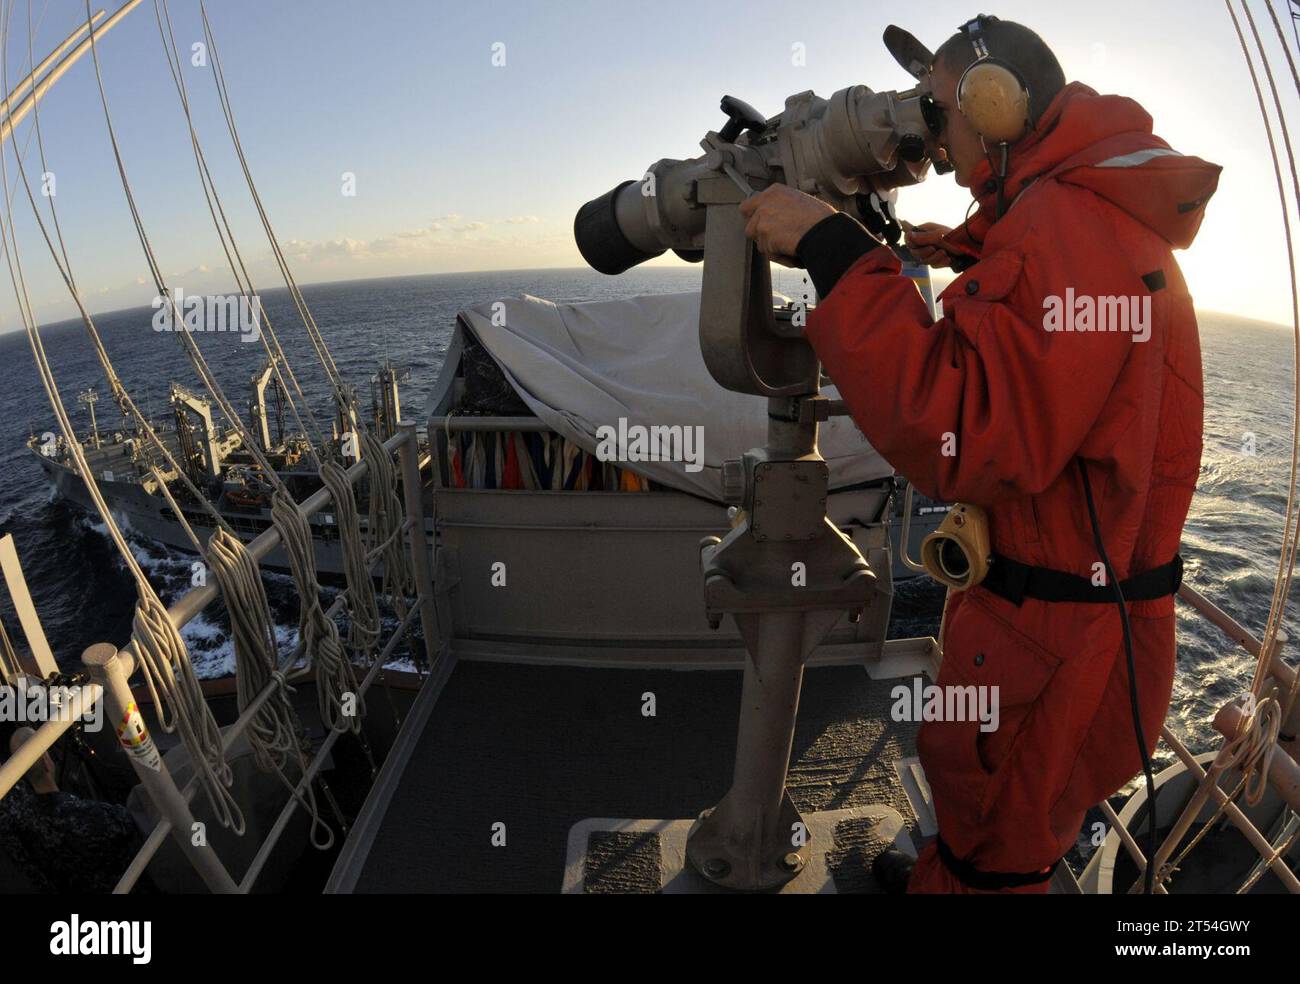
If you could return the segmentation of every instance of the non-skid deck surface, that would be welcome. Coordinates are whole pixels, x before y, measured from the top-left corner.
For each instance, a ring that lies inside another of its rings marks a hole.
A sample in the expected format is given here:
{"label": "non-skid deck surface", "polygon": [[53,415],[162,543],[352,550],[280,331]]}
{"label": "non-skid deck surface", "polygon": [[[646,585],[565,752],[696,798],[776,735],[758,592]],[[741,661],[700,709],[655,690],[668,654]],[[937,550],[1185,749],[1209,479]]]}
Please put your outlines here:
{"label": "non-skid deck surface", "polygon": [[[558,892],[563,881],[567,833],[574,823],[591,817],[688,818],[713,805],[730,786],[742,678],[739,672],[586,669],[461,662],[439,698],[388,809],[354,888],[359,892],[513,891]],[[915,726],[890,721],[890,683],[872,682],[861,666],[811,669],[806,675],[788,788],[803,812],[879,803],[894,807],[915,833],[916,817],[893,772],[895,760],[914,755]],[[655,716],[643,715],[652,693]]]}

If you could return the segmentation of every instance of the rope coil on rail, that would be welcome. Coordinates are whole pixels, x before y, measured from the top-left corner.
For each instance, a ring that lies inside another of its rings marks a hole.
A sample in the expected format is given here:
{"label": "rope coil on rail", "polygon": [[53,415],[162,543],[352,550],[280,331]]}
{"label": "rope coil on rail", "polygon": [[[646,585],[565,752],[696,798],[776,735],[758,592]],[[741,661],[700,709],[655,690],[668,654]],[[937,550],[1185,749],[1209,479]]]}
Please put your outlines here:
{"label": "rope coil on rail", "polygon": [[291,753],[300,775],[305,775],[308,767],[298,720],[288,697],[292,691],[278,665],[278,650],[264,587],[256,561],[239,538],[221,529],[213,533],[208,544],[209,564],[216,578],[231,619],[231,633],[236,652],[237,702],[241,715],[272,682],[278,684],[272,697],[263,703],[246,732],[256,763],[262,771],[274,772],[310,815],[312,844],[323,851],[334,844],[334,834],[321,817],[313,785],[308,782],[302,795],[284,772]]}
{"label": "rope coil on rail", "polygon": [[[316,591],[300,594],[300,611],[299,624],[301,640],[315,671],[319,712],[323,723],[332,731],[359,733],[364,708],[352,664],[340,639],[337,626],[323,611]],[[277,490],[272,497],[272,520],[280,534],[297,585],[316,584],[315,554],[309,524],[300,507],[285,490]],[[350,712],[345,703],[349,697],[356,703]]]}
{"label": "rope coil on rail", "polygon": [[370,573],[366,547],[361,536],[355,491],[344,470],[338,463],[331,460],[323,464],[320,472],[322,480],[333,496],[335,507],[335,519],[342,549],[347,588],[346,599],[349,615],[348,644],[355,653],[367,654],[373,651],[380,636],[382,627]]}
{"label": "rope coil on rail", "polygon": [[[375,435],[368,430],[362,434],[362,448],[370,469],[369,524],[371,550],[384,543],[382,591],[401,618],[405,615],[405,598],[415,594],[414,576],[409,553],[405,550],[402,538],[396,535],[404,520],[405,513],[396,491],[397,485],[396,470],[393,462]],[[412,531],[412,538],[423,536],[423,530]]]}

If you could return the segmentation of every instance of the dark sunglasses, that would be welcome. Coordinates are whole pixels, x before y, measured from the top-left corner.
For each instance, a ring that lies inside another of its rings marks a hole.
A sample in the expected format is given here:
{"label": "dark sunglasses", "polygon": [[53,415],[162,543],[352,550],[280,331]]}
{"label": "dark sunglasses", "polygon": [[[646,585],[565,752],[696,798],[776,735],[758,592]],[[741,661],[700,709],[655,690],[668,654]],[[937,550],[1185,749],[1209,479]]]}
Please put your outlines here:
{"label": "dark sunglasses", "polygon": [[943,130],[945,121],[943,112],[935,102],[932,96],[926,95],[920,98],[920,106],[923,118],[933,136],[938,137]]}

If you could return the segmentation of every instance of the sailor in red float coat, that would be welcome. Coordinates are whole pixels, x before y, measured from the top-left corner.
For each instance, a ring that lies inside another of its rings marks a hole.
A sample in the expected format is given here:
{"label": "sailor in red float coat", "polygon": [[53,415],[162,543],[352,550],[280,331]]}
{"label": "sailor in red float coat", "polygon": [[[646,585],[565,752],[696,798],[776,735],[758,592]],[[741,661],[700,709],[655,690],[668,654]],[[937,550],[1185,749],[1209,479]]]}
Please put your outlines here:
{"label": "sailor in red float coat", "polygon": [[[1201,464],[1203,396],[1202,365],[1193,303],[1172,252],[1192,243],[1219,178],[1219,167],[1175,152],[1152,134],[1152,120],[1137,102],[1073,83],[1060,91],[1027,137],[1014,147],[1005,187],[1006,214],[998,218],[992,166],[985,158],[966,177],[981,207],[958,233],[913,234],[908,240],[942,265],[963,253],[977,260],[942,293],[944,318],[936,322],[896,258],[850,217],[780,185],[743,203],[751,235],[768,256],[807,267],[822,298],[805,332],[866,438],[896,469],[927,496],[981,506],[989,515],[993,552],[1027,565],[1093,578],[1098,558],[1077,459],[1086,464],[1110,560],[1120,580],[1168,564],[1176,555]],[[1140,770],[1118,606],[1008,599],[979,586],[949,597],[940,685],[999,687],[1000,723],[988,734],[975,722],[927,722],[921,727],[917,747],[934,799],[940,838],[924,850],[908,885],[909,892],[1047,891],[1044,875],[1074,845],[1087,810],[1112,794]],[[1145,740],[1153,750],[1169,704],[1175,663],[1173,597],[1128,604]],[[1149,323],[1121,331],[1087,331],[1081,299],[1115,297],[1149,305]]]}

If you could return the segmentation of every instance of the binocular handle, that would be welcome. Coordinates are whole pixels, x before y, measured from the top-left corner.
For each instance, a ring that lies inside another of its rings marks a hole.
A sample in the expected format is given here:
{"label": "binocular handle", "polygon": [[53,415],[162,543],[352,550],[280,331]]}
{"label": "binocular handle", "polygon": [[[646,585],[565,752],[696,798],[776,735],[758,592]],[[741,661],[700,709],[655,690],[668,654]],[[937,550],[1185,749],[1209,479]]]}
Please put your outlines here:
{"label": "binocular handle", "polygon": [[728,94],[722,98],[720,106],[722,112],[728,117],[728,121],[719,133],[721,140],[726,143],[734,143],[741,134],[749,130],[760,129],[766,126],[766,118],[750,105]]}

